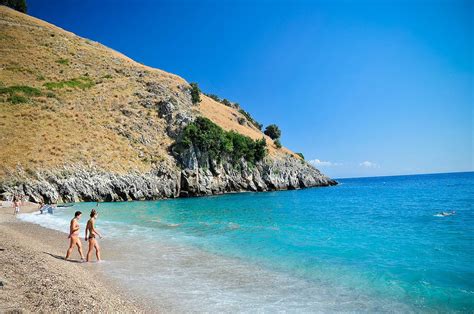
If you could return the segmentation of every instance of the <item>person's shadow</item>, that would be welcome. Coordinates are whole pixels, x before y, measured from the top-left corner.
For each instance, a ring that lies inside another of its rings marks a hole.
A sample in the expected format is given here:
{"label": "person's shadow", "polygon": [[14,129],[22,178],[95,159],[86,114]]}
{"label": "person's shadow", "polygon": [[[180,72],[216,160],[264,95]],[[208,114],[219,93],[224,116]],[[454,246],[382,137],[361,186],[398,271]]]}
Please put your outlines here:
{"label": "person's shadow", "polygon": [[66,260],[65,257],[57,255],[47,252],[42,252],[45,254],[49,255],[54,258],[65,261],[75,263],[82,263],[81,261],[75,260]]}

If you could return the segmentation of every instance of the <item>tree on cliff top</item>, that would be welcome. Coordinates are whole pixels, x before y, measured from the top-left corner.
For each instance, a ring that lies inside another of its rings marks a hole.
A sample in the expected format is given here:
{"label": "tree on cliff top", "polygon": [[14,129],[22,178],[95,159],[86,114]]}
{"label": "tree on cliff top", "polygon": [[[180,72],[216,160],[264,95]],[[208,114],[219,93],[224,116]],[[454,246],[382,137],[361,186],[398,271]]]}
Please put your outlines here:
{"label": "tree on cliff top", "polygon": [[200,94],[201,91],[200,90],[197,83],[190,83],[191,89],[191,95],[192,103],[195,104],[199,103],[201,101]]}
{"label": "tree on cliff top", "polygon": [[265,134],[274,140],[281,137],[281,132],[278,126],[274,124],[270,124],[272,125],[268,125],[265,130],[264,133]]}
{"label": "tree on cliff top", "polygon": [[0,5],[2,5],[6,6],[23,13],[27,13],[27,5],[25,0],[0,0]]}

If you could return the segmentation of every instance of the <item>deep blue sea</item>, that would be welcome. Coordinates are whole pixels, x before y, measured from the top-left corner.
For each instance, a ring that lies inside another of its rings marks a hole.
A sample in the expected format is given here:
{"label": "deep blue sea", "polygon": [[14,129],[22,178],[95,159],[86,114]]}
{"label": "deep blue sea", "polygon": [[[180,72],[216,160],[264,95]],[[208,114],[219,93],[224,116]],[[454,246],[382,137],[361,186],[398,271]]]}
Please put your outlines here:
{"label": "deep blue sea", "polygon": [[[106,261],[95,265],[104,269],[105,273],[123,283],[130,291],[165,309],[180,312],[198,311],[251,312],[341,312],[474,312],[474,173],[465,173],[346,179],[339,179],[339,186],[291,191],[237,194],[198,198],[118,203],[100,203],[97,227],[105,236],[101,243]],[[70,208],[60,209],[53,215],[23,214],[22,219],[66,232],[74,211],[82,210],[85,214],[81,222],[82,232],[90,210],[97,203],[79,203]],[[455,215],[444,217],[436,214],[455,210]]]}

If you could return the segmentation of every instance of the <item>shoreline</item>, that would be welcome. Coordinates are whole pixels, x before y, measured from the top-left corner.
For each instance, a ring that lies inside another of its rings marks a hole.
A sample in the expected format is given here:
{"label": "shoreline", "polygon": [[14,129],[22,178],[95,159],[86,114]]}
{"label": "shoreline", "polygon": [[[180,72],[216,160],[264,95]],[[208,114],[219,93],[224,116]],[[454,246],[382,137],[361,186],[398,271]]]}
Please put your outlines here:
{"label": "shoreline", "polygon": [[[0,312],[24,311],[29,312],[81,312],[85,311],[102,312],[126,312],[139,313],[157,311],[146,304],[145,300],[134,298],[118,283],[104,276],[101,271],[95,268],[93,263],[80,263],[79,255],[76,249],[72,254],[71,261],[65,261],[64,256],[68,246],[67,234],[40,226],[35,224],[21,221],[13,215],[13,208],[0,206],[0,281],[4,284],[0,290]],[[21,207],[21,213],[30,213],[37,210],[37,204],[28,203]],[[82,240],[83,250],[87,248],[87,244]]]}

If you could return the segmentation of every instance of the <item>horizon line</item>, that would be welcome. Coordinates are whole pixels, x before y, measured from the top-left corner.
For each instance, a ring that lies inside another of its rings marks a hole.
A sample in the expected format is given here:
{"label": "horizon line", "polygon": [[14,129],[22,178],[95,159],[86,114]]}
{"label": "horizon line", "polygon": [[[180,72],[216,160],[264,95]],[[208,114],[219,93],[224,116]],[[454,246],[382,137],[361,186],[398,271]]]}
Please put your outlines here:
{"label": "horizon line", "polygon": [[345,177],[341,177],[335,178],[337,177],[332,178],[335,180],[344,179],[350,179],[369,178],[376,178],[391,177],[408,176],[427,175],[449,174],[471,173],[474,173],[474,170],[468,170],[466,171],[443,172],[423,173],[404,174],[388,175],[368,176]]}

